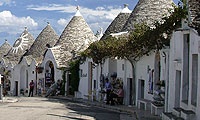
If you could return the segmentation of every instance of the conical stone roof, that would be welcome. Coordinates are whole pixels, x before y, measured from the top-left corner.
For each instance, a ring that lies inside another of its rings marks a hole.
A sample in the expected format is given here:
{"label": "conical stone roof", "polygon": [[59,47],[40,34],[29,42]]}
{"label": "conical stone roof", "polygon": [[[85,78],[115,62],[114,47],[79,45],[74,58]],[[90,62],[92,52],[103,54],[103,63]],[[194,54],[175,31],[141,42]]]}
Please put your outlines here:
{"label": "conical stone roof", "polygon": [[190,23],[192,27],[194,27],[198,32],[200,35],[200,2],[197,0],[188,0],[189,15],[191,17],[189,18],[191,23]]}
{"label": "conical stone roof", "polygon": [[200,1],[198,0],[188,0],[188,3],[189,13],[191,21],[193,21],[198,15],[199,13],[200,15]]}
{"label": "conical stone roof", "polygon": [[32,60],[28,58],[30,58],[30,57],[35,59],[37,63],[41,63],[43,59],[45,51],[48,49],[48,45],[49,47],[53,47],[57,41],[59,37],[54,30],[50,25],[49,22],[48,24],[41,32],[36,39],[31,47],[23,56],[27,58],[27,60]]}
{"label": "conical stone roof", "polygon": [[101,40],[106,39],[106,37],[110,35],[112,33],[117,33],[121,32],[123,27],[131,14],[131,12],[128,8],[128,5],[126,4],[125,3],[124,8],[112,22],[106,30],[102,38],[101,39]]}
{"label": "conical stone roof", "polygon": [[128,20],[125,24],[122,30],[123,31],[130,31],[134,30],[134,24],[142,23],[144,22],[148,24],[148,25],[152,25],[152,23],[156,21],[161,19],[162,18],[164,14],[168,13],[168,10],[174,8],[172,7],[173,1],[171,0],[139,0],[136,6],[132,12]]}
{"label": "conical stone roof", "polygon": [[8,54],[8,53],[11,49],[12,47],[7,41],[6,39],[5,41],[0,48],[0,60],[1,60],[3,56],[4,58],[4,55]]}
{"label": "conical stone roof", "polygon": [[[79,8],[77,8],[77,12],[76,13],[71,20],[62,33],[60,37],[55,46],[56,48],[57,49],[53,48],[52,51],[56,51],[54,55],[55,56],[57,56],[58,57],[54,59],[56,59],[59,66],[62,67],[66,67],[67,63],[68,60],[72,58],[72,52],[76,53],[77,56],[78,54],[78,53],[84,50],[88,47],[90,43],[91,43],[98,39],[94,36],[94,34],[82,16],[79,11]],[[58,48],[60,52],[56,52],[58,51]]]}
{"label": "conical stone roof", "polygon": [[25,29],[20,36],[15,42],[11,50],[10,50],[6,56],[5,56],[8,61],[8,63],[10,63],[14,65],[18,64],[18,63],[20,59],[24,54],[27,50],[29,50],[31,45],[33,44],[34,40],[33,36],[28,32],[27,28],[25,28]]}

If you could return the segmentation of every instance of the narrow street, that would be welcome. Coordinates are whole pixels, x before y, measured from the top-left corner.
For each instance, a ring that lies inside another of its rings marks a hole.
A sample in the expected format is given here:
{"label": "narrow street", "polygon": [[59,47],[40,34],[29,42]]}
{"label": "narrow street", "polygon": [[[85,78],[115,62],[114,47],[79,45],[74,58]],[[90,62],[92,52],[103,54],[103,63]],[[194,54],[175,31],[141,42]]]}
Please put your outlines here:
{"label": "narrow street", "polygon": [[87,106],[82,103],[74,103],[73,101],[65,100],[60,100],[49,98],[51,99],[39,97],[20,97],[18,102],[14,103],[0,103],[0,120],[134,120],[134,118],[131,118],[131,116],[125,113],[122,113],[111,111],[104,109],[92,106]]}

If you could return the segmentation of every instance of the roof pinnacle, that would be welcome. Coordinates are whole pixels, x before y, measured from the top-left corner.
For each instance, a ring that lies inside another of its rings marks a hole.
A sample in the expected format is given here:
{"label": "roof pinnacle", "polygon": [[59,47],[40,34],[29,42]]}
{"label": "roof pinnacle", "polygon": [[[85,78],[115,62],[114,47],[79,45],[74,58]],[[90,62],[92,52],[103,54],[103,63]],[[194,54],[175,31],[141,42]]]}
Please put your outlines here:
{"label": "roof pinnacle", "polygon": [[100,33],[103,33],[103,29],[104,28],[100,27]]}
{"label": "roof pinnacle", "polygon": [[76,16],[82,16],[79,10],[80,10],[80,6],[78,6],[76,7],[77,11],[75,15]]}
{"label": "roof pinnacle", "polygon": [[128,4],[124,4],[124,8],[127,8],[128,6]]}
{"label": "roof pinnacle", "polygon": [[80,6],[77,6],[76,9],[79,10],[80,10]]}
{"label": "roof pinnacle", "polygon": [[124,7],[122,11],[120,12],[123,13],[131,13],[133,11],[129,10],[128,5],[129,4],[124,4]]}
{"label": "roof pinnacle", "polygon": [[50,25],[50,23],[51,22],[47,21],[47,24]]}
{"label": "roof pinnacle", "polygon": [[28,27],[26,25],[25,28],[26,32],[28,29]]}

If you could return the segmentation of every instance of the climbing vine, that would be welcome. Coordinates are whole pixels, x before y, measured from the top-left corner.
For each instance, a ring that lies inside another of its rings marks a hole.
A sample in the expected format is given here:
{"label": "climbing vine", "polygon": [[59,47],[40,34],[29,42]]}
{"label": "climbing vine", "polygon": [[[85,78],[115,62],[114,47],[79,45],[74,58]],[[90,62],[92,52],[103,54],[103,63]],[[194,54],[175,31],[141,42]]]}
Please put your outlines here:
{"label": "climbing vine", "polygon": [[66,78],[66,72],[68,72],[64,69],[62,69],[63,74],[62,75],[63,83],[61,87],[61,94],[64,95],[65,94],[65,90]]}
{"label": "climbing vine", "polygon": [[79,74],[79,68],[80,60],[78,59],[69,63],[70,67],[69,69],[70,73],[69,83],[70,89],[69,87],[70,91],[70,95],[71,93],[73,96],[74,92],[74,91],[78,91],[79,81],[80,81]]}
{"label": "climbing vine", "polygon": [[169,11],[170,15],[168,16],[163,17],[161,20],[154,23],[154,27],[150,27],[145,23],[143,23],[135,25],[135,29],[127,36],[117,38],[115,37],[109,37],[105,40],[103,40],[97,41],[91,44],[85,51],[80,54],[84,56],[92,58],[95,63],[102,63],[103,60],[108,57],[112,57],[125,58],[129,59],[130,58],[135,61],[136,61],[141,57],[145,55],[148,55],[151,51],[155,50],[159,50],[166,46],[169,46],[171,37],[173,31],[180,27],[181,27],[181,21],[186,18],[187,14],[186,6],[185,2],[187,1],[183,0],[179,2],[178,6],[174,6],[173,10]]}

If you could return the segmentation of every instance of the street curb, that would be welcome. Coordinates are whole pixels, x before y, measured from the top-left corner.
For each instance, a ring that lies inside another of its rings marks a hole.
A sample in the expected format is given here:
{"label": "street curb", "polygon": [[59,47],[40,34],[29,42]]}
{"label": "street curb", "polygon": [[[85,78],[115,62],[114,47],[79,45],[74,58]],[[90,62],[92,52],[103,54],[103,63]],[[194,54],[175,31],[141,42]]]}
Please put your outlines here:
{"label": "street curb", "polygon": [[136,119],[137,117],[137,113],[133,110],[125,109],[114,106],[112,106],[96,102],[94,102],[86,100],[76,98],[64,97],[51,96],[50,98],[58,99],[65,100],[69,100],[77,102],[83,102],[84,104],[91,105],[99,107],[106,109],[108,109],[112,111],[122,112],[125,113],[130,114],[130,115],[135,117]]}
{"label": "street curb", "polygon": [[2,100],[0,100],[0,103],[13,103],[18,102],[18,99],[5,98]]}

